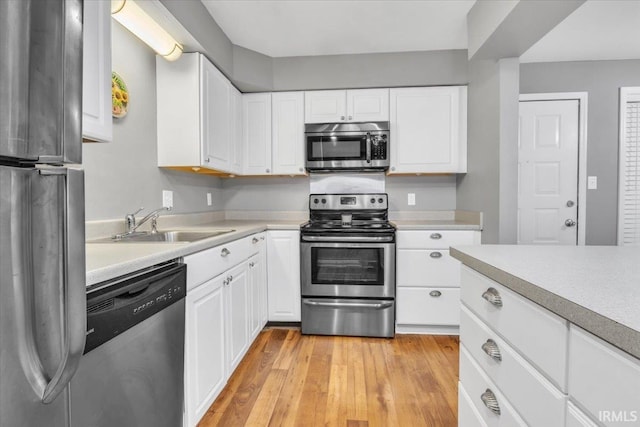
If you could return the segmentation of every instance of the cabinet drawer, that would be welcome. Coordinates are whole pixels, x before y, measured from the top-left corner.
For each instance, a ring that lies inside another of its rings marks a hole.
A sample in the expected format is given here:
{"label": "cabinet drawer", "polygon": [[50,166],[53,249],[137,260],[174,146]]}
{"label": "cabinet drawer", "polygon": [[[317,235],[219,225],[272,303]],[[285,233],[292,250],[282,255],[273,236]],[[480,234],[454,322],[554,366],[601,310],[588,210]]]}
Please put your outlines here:
{"label": "cabinet drawer", "polygon": [[[571,325],[569,343],[569,378],[568,382],[569,394],[595,419],[600,419],[606,425],[635,425],[640,424],[640,360],[633,357],[574,325]],[[614,422],[614,416],[619,423]],[[620,422],[627,419],[626,423]]]}
{"label": "cabinet drawer", "polygon": [[461,383],[458,383],[458,427],[487,427],[487,425],[484,421],[472,402],[471,398],[466,391]]}
{"label": "cabinet drawer", "polygon": [[[548,377],[561,391],[566,392],[566,373],[568,324],[565,320],[468,267],[461,266],[461,301],[540,371]],[[500,297],[502,305],[496,306],[483,297],[491,298],[491,293]]]}
{"label": "cabinet drawer", "polygon": [[397,324],[410,325],[458,325],[460,313],[460,292],[459,288],[419,288],[403,287],[397,289]]}
{"label": "cabinet drawer", "polygon": [[569,401],[567,401],[567,415],[566,420],[565,427],[597,427],[597,424],[593,421],[585,414]]}
{"label": "cabinet drawer", "polygon": [[259,244],[252,244],[252,235],[244,238],[226,243],[188,256],[183,259],[188,266],[187,271],[187,290],[192,289],[208,280],[233,267],[258,251]]}
{"label": "cabinet drawer", "polygon": [[[489,377],[509,399],[529,425],[536,426],[546,426],[561,425],[565,417],[565,406],[566,396],[557,389],[493,331],[467,309],[464,305],[461,309],[460,324],[461,340],[474,359]],[[487,354],[491,351],[495,352],[492,357]]]}
{"label": "cabinet drawer", "polygon": [[449,249],[450,246],[459,245],[468,245],[480,243],[477,232],[469,230],[402,230],[397,232],[397,249]]}
{"label": "cabinet drawer", "polygon": [[[467,393],[484,423],[488,426],[495,427],[504,427],[527,426],[525,422],[518,414],[506,397],[486,375],[473,359],[466,349],[464,345],[460,345],[460,382]],[[496,399],[499,410],[499,414],[495,413],[487,407],[483,401],[482,396],[488,392],[492,392]],[[561,425],[561,423],[551,425]]]}
{"label": "cabinet drawer", "polygon": [[449,255],[449,250],[431,250],[409,249],[401,249],[397,251],[397,286],[401,287],[405,286],[416,287],[460,287],[460,262]]}

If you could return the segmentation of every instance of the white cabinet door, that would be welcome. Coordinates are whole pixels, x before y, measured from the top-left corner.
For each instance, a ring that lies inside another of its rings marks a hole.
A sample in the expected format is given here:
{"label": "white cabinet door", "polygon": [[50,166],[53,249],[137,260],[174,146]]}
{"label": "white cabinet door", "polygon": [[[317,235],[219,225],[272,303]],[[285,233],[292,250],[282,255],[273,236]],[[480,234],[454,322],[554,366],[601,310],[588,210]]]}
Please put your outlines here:
{"label": "white cabinet door", "polygon": [[201,124],[202,150],[202,166],[226,172],[230,171],[232,155],[230,141],[232,131],[231,118],[231,85],[224,75],[212,64],[203,58],[201,62],[201,111],[202,117]]}
{"label": "white cabinet door", "polygon": [[238,365],[248,348],[249,340],[249,290],[248,267],[247,261],[233,268],[222,274],[225,286],[225,326],[227,337],[227,375],[230,376]]}
{"label": "white cabinet door", "polygon": [[346,91],[342,90],[331,90],[329,91],[309,91],[305,92],[305,123],[332,123],[346,121]]}
{"label": "white cabinet door", "polygon": [[266,175],[271,174],[271,94],[268,93],[243,94],[243,117],[244,175]]}
{"label": "white cabinet door", "polygon": [[268,285],[268,321],[292,321],[299,322],[301,318],[300,311],[301,307],[300,290],[300,253],[299,230],[268,230],[267,235]]}
{"label": "white cabinet door", "polygon": [[197,424],[226,383],[225,360],[225,333],[223,275],[202,284],[188,293],[186,299],[185,370],[185,404],[187,423],[189,427]]}
{"label": "white cabinet door", "polygon": [[248,263],[249,285],[250,315],[250,332],[249,336],[251,341],[256,337],[262,328],[263,311],[262,307],[266,297],[266,293],[263,288],[266,279],[262,276],[263,265],[261,253],[259,253],[249,258]]}
{"label": "white cabinet door", "polygon": [[366,122],[389,121],[389,89],[373,89],[351,90],[347,90],[347,121],[360,122]]}
{"label": "white cabinet door", "polygon": [[83,121],[82,126],[84,139],[92,141],[107,142],[112,141],[111,74],[111,2],[106,0],[85,2],[83,16]]}
{"label": "white cabinet door", "polygon": [[272,174],[293,175],[304,175],[305,140],[304,135],[304,92],[281,92],[272,94]]}
{"label": "white cabinet door", "polygon": [[235,174],[243,174],[243,157],[244,151],[243,128],[244,123],[243,118],[243,94],[234,87],[231,87],[232,115],[231,121],[232,131],[232,135],[230,139],[231,151],[232,155],[230,169]]}
{"label": "white cabinet door", "polygon": [[390,128],[392,136],[390,155],[390,173],[447,173],[466,172],[466,87],[432,87],[428,88],[403,88],[390,90]]}

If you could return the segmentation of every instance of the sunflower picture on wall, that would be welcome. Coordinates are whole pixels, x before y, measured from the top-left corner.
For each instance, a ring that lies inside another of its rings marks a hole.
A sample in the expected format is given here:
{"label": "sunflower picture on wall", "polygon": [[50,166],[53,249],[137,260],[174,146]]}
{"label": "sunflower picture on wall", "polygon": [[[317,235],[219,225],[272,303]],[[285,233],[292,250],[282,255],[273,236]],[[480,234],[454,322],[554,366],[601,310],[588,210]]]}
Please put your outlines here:
{"label": "sunflower picture on wall", "polygon": [[124,117],[127,113],[129,98],[128,90],[123,80],[116,72],[112,72],[112,115],[116,118],[120,118]]}

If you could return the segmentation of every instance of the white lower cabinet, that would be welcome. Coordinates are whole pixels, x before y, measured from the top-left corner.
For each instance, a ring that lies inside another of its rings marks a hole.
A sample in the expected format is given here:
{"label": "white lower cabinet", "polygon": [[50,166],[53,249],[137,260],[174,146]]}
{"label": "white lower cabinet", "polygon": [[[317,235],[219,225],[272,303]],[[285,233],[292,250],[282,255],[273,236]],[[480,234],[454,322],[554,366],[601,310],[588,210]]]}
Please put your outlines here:
{"label": "white lower cabinet", "polygon": [[224,275],[221,275],[189,291],[186,298],[185,369],[185,425],[194,426],[198,423],[216,397],[226,384],[225,352],[226,346],[225,342],[224,287]]}
{"label": "white lower cabinet", "polygon": [[227,347],[226,368],[227,376],[231,375],[241,360],[249,346],[249,323],[250,319],[249,304],[249,294],[248,263],[243,261],[243,263],[223,274],[226,277],[223,279],[225,286],[225,317],[224,321],[227,340]]}
{"label": "white lower cabinet", "polygon": [[185,426],[191,427],[196,425],[225,386],[227,380],[241,361],[253,340],[266,322],[266,274],[264,269],[265,249],[265,233],[259,233],[184,257],[187,268],[187,284],[185,338]]}
{"label": "white lower cabinet", "polygon": [[268,230],[267,235],[268,275],[268,321],[299,322],[301,318],[300,275],[300,239],[299,230]]}
{"label": "white lower cabinet", "polygon": [[396,332],[401,333],[409,332],[413,333],[452,334],[457,333],[460,319],[460,262],[449,255],[450,245],[466,245],[480,243],[480,231],[468,230],[397,230],[396,269],[397,291],[396,298],[397,307],[396,314]]}

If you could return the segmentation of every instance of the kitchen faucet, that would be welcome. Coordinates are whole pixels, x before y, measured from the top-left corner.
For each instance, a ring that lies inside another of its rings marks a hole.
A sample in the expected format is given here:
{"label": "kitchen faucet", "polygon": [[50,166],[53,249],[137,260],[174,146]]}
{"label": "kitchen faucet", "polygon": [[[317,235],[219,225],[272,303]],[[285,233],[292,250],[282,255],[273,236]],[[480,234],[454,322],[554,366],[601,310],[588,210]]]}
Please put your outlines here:
{"label": "kitchen faucet", "polygon": [[141,233],[136,231],[137,229],[149,220],[151,220],[151,233],[153,234],[157,233],[157,219],[160,213],[165,210],[170,212],[171,208],[167,207],[163,207],[156,209],[149,213],[144,217],[136,224],[136,220],[135,215],[142,211],[145,207],[142,207],[135,212],[125,215],[125,222],[126,232],[115,237],[123,237],[130,236],[134,234]]}

